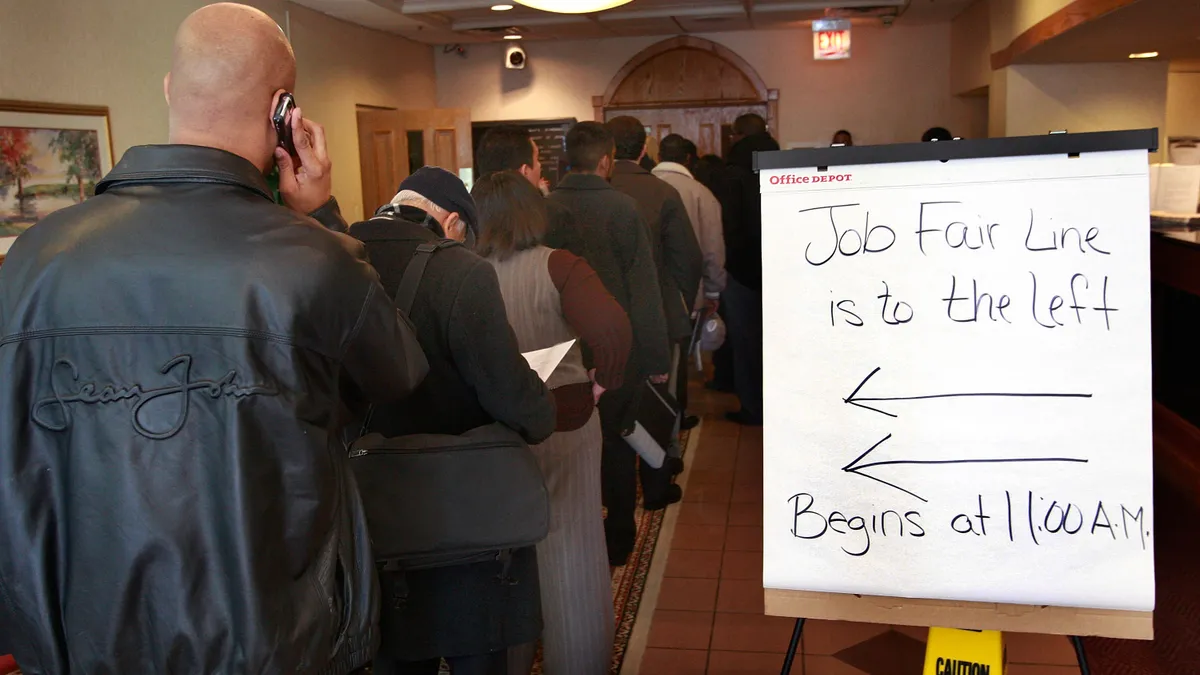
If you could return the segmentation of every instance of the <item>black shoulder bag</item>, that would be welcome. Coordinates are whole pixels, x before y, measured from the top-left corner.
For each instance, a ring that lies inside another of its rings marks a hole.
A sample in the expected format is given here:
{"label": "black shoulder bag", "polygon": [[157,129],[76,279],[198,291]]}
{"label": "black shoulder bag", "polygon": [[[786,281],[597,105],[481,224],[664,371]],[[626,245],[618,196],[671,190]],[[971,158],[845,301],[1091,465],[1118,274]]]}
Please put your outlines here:
{"label": "black shoulder bag", "polygon": [[[518,433],[496,422],[458,435],[421,434],[389,438],[368,432],[373,406],[368,412],[358,439],[351,444],[349,454],[363,502],[375,557],[391,569],[410,570],[460,565],[491,560],[508,561],[511,551],[536,544],[548,536],[550,515],[549,498],[542,474],[529,447]],[[401,280],[395,298],[397,308],[409,314],[428,261],[438,250],[459,244],[448,239],[419,245]]]}

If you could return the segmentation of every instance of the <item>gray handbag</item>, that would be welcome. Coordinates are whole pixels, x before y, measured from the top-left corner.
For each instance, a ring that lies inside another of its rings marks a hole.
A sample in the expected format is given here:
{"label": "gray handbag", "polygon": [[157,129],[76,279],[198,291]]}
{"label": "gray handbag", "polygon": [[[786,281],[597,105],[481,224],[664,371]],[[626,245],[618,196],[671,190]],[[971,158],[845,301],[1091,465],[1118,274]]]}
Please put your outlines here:
{"label": "gray handbag", "polygon": [[[459,565],[490,560],[507,561],[513,550],[535,545],[548,535],[550,520],[549,498],[542,474],[527,443],[514,431],[498,423],[479,427],[461,435],[420,434],[389,438],[369,431],[370,411],[358,439],[351,444],[349,454],[362,499],[376,560],[394,569],[409,570]],[[429,258],[439,249],[458,244],[446,239],[419,245],[404,274],[395,298],[397,307],[408,315]]]}

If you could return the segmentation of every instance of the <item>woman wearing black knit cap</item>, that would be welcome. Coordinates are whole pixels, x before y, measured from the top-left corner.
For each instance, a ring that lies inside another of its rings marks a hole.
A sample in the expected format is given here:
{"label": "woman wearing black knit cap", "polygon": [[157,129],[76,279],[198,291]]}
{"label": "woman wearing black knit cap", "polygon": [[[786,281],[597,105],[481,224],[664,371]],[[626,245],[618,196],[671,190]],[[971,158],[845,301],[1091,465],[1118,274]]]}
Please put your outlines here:
{"label": "woman wearing black knit cap", "polygon": [[[531,444],[546,440],[556,428],[556,409],[553,397],[522,355],[508,319],[496,272],[491,265],[464,246],[449,246],[434,253],[428,262],[409,315],[431,367],[420,388],[402,404],[374,410],[369,431],[392,437],[425,433],[457,435],[497,421],[515,430]],[[436,675],[440,656],[447,658],[455,675],[528,675],[542,624],[536,551],[531,547],[514,551],[507,567],[500,561],[381,574],[381,646],[373,670],[379,675]],[[444,239],[473,244],[479,233],[475,204],[459,177],[440,168],[425,167],[401,183],[398,194],[374,218],[351,226],[349,234],[363,242],[385,288],[394,294],[419,245]],[[508,670],[509,650],[520,667]],[[428,517],[428,513],[414,513],[413,518]]]}

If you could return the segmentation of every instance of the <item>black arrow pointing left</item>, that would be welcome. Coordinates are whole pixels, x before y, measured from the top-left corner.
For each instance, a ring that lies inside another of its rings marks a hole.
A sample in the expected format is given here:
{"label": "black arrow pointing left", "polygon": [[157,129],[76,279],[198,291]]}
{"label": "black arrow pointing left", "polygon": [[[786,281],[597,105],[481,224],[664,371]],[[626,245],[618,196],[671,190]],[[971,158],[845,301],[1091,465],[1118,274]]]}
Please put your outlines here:
{"label": "black arrow pointing left", "polygon": [[858,385],[849,396],[843,399],[845,403],[876,412],[896,419],[896,414],[888,412],[876,406],[886,402],[927,400],[953,398],[1092,398],[1092,394],[1076,393],[1014,392],[976,392],[938,393],[904,396],[874,397],[860,396],[859,394],[868,381],[880,371],[881,367],[875,367]]}
{"label": "black arrow pointing left", "polygon": [[1061,462],[1072,463],[1088,463],[1087,459],[1054,457],[1008,458],[959,459],[951,460],[894,460],[864,463],[860,463],[871,453],[893,436],[890,433],[841,469],[846,472],[855,474],[870,479],[906,493],[924,502],[928,500],[905,488],[871,475],[863,473],[863,469],[875,467],[894,465],[934,465],[967,464],[1034,463]]}

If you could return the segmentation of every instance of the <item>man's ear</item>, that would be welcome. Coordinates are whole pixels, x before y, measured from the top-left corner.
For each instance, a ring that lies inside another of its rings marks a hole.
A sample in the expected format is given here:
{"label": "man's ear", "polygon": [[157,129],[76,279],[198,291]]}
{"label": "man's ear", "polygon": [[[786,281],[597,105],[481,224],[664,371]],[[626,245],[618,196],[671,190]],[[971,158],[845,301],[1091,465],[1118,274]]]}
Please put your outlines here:
{"label": "man's ear", "polygon": [[458,213],[450,213],[442,223],[443,231],[447,238],[460,242],[465,242],[466,238],[467,229],[465,224],[460,217]]}
{"label": "man's ear", "polygon": [[649,143],[649,138],[647,137],[643,144],[643,147],[639,156],[637,160],[639,163],[644,159],[647,154]]}
{"label": "man's ear", "polygon": [[602,158],[598,164],[597,170],[597,174],[605,178],[609,178],[610,177],[614,161],[614,155],[610,153]]}
{"label": "man's ear", "polygon": [[536,185],[539,177],[541,176],[535,176],[533,172],[533,167],[527,164],[523,164],[519,169],[519,173],[528,181]]}
{"label": "man's ear", "polygon": [[163,82],[163,87],[164,97],[169,108],[170,106],[170,88],[171,74],[169,71],[165,76]]}

